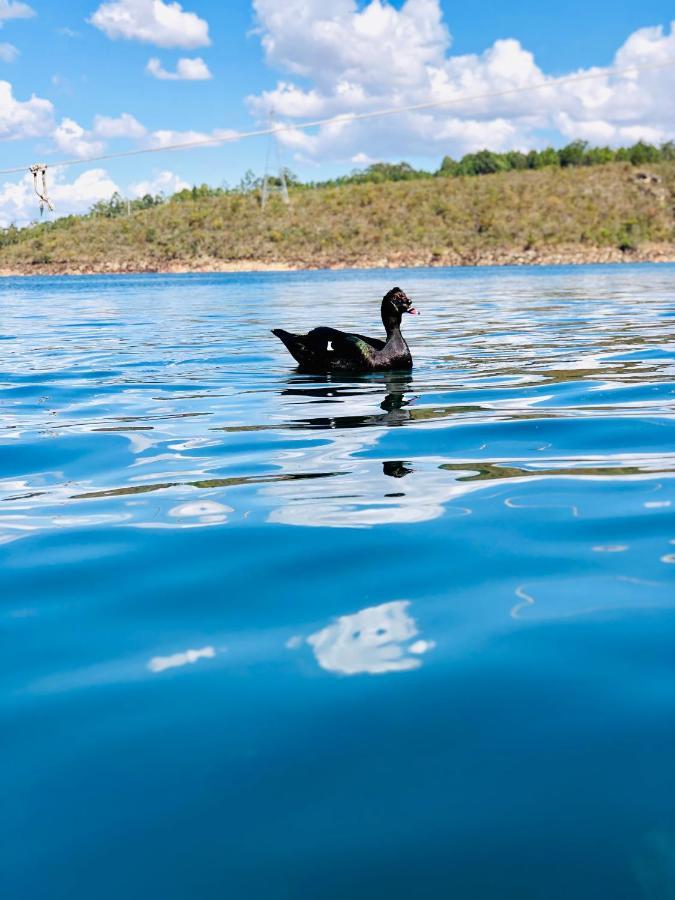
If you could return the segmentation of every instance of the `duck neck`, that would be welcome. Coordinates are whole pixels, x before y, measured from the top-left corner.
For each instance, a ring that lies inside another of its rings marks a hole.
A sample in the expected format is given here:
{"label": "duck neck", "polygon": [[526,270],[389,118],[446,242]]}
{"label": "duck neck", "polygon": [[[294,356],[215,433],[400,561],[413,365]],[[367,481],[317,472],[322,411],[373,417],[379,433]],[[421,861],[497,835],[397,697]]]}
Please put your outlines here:
{"label": "duck neck", "polygon": [[387,340],[385,346],[386,351],[390,354],[400,355],[406,352],[408,348],[406,342],[401,333],[400,328],[396,328],[387,334]]}
{"label": "duck neck", "polygon": [[393,315],[383,316],[383,324],[385,328],[387,340],[386,344],[401,342],[403,342],[403,339],[400,328],[401,320],[400,316]]}

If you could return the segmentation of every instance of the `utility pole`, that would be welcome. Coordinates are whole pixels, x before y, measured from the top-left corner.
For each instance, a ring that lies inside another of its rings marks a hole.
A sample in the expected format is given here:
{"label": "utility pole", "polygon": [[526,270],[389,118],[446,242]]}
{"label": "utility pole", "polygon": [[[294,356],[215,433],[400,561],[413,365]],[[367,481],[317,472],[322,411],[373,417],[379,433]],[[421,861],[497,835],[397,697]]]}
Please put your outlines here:
{"label": "utility pole", "polygon": [[[279,191],[283,202],[288,205],[290,201],[288,191],[287,183],[280,145],[276,134],[270,133],[266,152],[264,178],[263,179],[261,199],[261,206],[264,211],[270,194],[270,177],[269,173],[272,148],[274,148],[275,157],[278,174],[278,184],[274,185],[274,188]],[[274,111],[270,110],[268,121],[268,125],[269,129],[274,129],[275,125]]]}

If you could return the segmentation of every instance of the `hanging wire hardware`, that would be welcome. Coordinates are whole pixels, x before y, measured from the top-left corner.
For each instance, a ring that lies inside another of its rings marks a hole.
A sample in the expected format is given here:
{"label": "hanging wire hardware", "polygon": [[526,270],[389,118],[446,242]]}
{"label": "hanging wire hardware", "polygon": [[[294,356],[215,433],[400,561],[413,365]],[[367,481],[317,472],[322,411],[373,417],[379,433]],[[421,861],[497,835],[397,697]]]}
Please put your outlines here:
{"label": "hanging wire hardware", "polygon": [[[35,192],[40,201],[40,212],[42,216],[45,205],[51,213],[55,210],[48,196],[47,177],[47,165],[43,163],[38,163],[29,167],[29,171],[33,177],[33,184]],[[38,188],[38,176],[41,176],[42,191]]]}

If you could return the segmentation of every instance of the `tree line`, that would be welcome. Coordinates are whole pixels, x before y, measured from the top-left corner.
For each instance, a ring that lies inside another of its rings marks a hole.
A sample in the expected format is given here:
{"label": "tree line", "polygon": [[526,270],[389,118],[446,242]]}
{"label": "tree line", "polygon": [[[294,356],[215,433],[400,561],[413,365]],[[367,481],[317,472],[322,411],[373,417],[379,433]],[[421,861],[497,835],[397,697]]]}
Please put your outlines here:
{"label": "tree line", "polygon": [[[622,163],[638,166],[666,161],[675,161],[675,140],[658,146],[641,141],[629,147],[591,147],[586,141],[576,140],[561,148],[548,147],[541,150],[497,152],[486,149],[464,155],[458,161],[446,155],[436,171],[417,169],[403,161],[398,163],[378,162],[336,178],[317,182],[301,182],[295,174],[286,168],[283,172],[289,188],[302,190],[351,184],[371,184],[443,177],[470,177],[519,170],[535,170],[551,167],[567,168]],[[261,191],[264,179],[249,169],[236,187],[212,187],[206,184],[184,189],[167,198],[162,193],[129,200],[116,193],[110,199],[98,201],[90,210],[90,215],[112,218],[158,205],[167,201],[182,202],[211,198],[234,193],[245,194]],[[279,186],[279,176],[267,176],[271,186]]]}
{"label": "tree line", "polygon": [[547,167],[594,166],[617,162],[622,162],[637,166],[665,161],[675,161],[675,141],[670,141],[659,146],[640,141],[630,147],[591,147],[586,141],[576,140],[559,149],[550,146],[542,150],[497,152],[486,149],[464,155],[461,159],[457,160],[449,156],[444,157],[438,170],[434,172],[416,169],[406,162],[394,163],[375,163],[365,168],[320,184],[321,186],[351,183],[375,183],[385,181],[409,180],[418,178],[476,176],[516,170],[539,169]]}

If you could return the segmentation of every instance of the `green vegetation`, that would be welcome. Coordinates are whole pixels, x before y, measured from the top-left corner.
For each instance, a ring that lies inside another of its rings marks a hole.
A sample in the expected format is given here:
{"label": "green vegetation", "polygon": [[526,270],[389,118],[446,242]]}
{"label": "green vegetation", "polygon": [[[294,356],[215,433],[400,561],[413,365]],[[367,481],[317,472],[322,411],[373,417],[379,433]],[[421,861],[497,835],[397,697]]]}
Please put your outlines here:
{"label": "green vegetation", "polygon": [[0,230],[0,270],[30,272],[215,269],[254,264],[288,266],[458,264],[540,261],[579,261],[622,258],[675,258],[675,146],[672,142],[659,148],[642,143],[624,149],[592,148],[579,141],[560,149],[499,154],[484,150],[455,162],[446,156],[437,173],[421,172],[406,164],[380,163],[324,183],[300,184],[289,171],[286,175],[291,200],[287,207],[273,191],[264,211],[261,207],[261,179],[249,172],[236,188],[192,187],[167,198],[149,195],[129,202],[118,195],[96,204],[86,216],[69,216],[19,229],[13,226]]}
{"label": "green vegetation", "polygon": [[613,149],[609,147],[590,147],[585,141],[575,141],[557,150],[550,146],[540,151],[532,150],[527,153],[516,151],[498,153],[486,149],[466,155],[458,162],[448,156],[444,158],[438,171],[434,173],[415,169],[405,162],[396,164],[376,163],[364,169],[323,184],[334,185],[353,183],[376,183],[442,176],[476,176],[508,171],[532,169],[536,170],[548,167],[592,166],[618,162],[628,163],[634,166],[675,160],[675,142],[671,141],[658,147],[641,141],[630,147]]}

